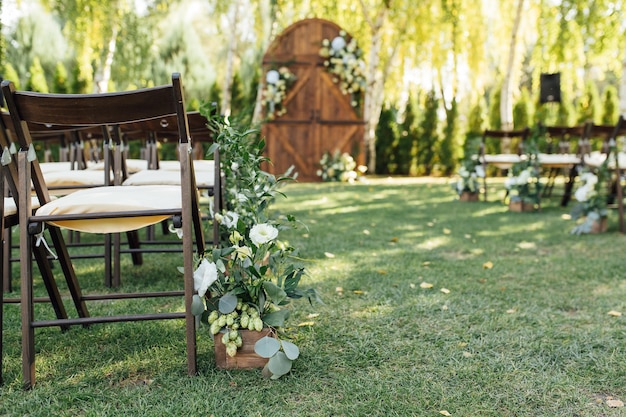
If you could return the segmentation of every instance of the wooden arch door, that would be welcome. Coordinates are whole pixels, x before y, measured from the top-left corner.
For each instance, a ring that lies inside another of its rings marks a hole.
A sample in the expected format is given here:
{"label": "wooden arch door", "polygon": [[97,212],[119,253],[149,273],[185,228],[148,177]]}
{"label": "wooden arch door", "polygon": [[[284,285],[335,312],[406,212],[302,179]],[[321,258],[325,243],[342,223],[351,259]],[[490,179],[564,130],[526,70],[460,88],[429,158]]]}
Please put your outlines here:
{"label": "wooden arch door", "polygon": [[272,161],[266,170],[277,175],[284,173],[290,166],[294,165],[299,181],[306,182],[320,181],[317,171],[320,167],[319,162],[324,152],[347,152],[354,157],[358,164],[364,164],[365,159],[364,146],[364,123],[361,114],[351,106],[351,97],[343,94],[324,67],[324,59],[319,55],[323,39],[333,40],[342,29],[332,22],[321,19],[306,19],[291,25],[270,45],[263,59],[263,83],[267,72],[285,65],[298,78],[289,90],[283,103],[286,109],[285,114],[263,124],[262,134],[266,142],[265,155]]}

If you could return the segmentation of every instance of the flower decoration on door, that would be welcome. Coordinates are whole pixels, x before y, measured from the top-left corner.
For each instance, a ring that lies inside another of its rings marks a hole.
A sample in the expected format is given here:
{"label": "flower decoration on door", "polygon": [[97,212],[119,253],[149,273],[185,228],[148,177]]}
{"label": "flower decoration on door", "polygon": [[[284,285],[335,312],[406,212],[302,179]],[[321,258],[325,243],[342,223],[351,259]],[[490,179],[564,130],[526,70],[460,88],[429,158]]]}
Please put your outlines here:
{"label": "flower decoration on door", "polygon": [[265,86],[262,93],[262,98],[266,110],[267,117],[270,121],[287,113],[284,105],[284,101],[290,88],[291,88],[297,79],[297,78],[287,67],[283,66],[277,70],[273,68],[266,73]]}
{"label": "flower decoration on door", "polygon": [[324,58],[324,65],[332,77],[333,82],[337,84],[344,95],[350,94],[352,107],[356,109],[361,107],[363,95],[366,86],[365,71],[365,64],[362,58],[363,52],[358,46],[355,38],[347,39],[346,31],[340,31],[338,36],[331,40],[325,38],[322,42],[322,47],[320,51],[320,56]]}

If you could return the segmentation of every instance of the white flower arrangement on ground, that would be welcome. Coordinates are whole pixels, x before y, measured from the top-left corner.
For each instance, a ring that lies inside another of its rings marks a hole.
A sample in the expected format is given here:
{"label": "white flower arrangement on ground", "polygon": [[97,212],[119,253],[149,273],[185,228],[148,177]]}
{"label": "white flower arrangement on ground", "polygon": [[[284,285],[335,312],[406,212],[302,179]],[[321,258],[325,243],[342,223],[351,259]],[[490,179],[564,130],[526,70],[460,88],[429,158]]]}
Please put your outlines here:
{"label": "white flower arrangement on ground", "polygon": [[223,343],[229,356],[234,357],[242,344],[241,330],[260,331],[268,327],[272,337],[262,337],[255,346],[255,351],[258,355],[269,359],[264,372],[275,379],[291,371],[292,362],[299,356],[299,349],[285,338],[284,327],[290,312],[288,305],[292,299],[306,298],[311,302],[320,299],[314,289],[300,289],[299,284],[306,271],[300,264],[296,249],[280,238],[279,233],[285,229],[297,227],[297,222],[293,216],[282,216],[275,219],[270,216],[269,207],[279,193],[278,188],[282,181],[289,179],[288,173],[277,179],[259,168],[266,159],[262,155],[264,144],[256,138],[256,130],[241,130],[231,126],[219,116],[209,117],[209,126],[214,132],[214,144],[208,153],[219,147],[225,184],[225,208],[220,212],[212,213],[214,220],[219,223],[220,233],[219,245],[206,251],[199,260],[194,275],[194,288],[197,292],[191,309],[208,326],[215,343]]}
{"label": "white flower arrangement on ground", "polygon": [[358,167],[356,162],[352,156],[346,152],[342,153],[338,149],[332,154],[327,151],[323,155],[320,161],[321,169],[317,170],[317,175],[321,177],[324,182],[347,182],[352,183],[358,180],[362,180],[364,175],[367,170],[367,167],[360,165]]}
{"label": "white flower arrangement on ground", "polygon": [[539,172],[539,168],[529,160],[515,164],[511,169],[509,175],[505,181],[504,185],[508,192],[509,196],[511,202],[521,201],[525,203],[530,203],[535,204],[540,202],[541,185]]}
{"label": "white flower arrangement on ground", "polygon": [[286,114],[286,110],[284,103],[288,91],[295,82],[297,78],[287,67],[283,66],[277,70],[275,69],[269,70],[266,74],[265,86],[262,92],[262,100],[266,110],[267,118],[271,120]]}
{"label": "white flower arrangement on ground", "polygon": [[340,31],[339,35],[332,40],[324,39],[320,51],[320,56],[324,58],[324,64],[327,70],[333,77],[333,82],[337,84],[344,95],[351,95],[351,107],[360,109],[363,93],[366,87],[365,68],[365,64],[362,58],[363,52],[358,46],[355,38],[346,39],[347,35],[345,31]]}
{"label": "white flower arrangement on ground", "polygon": [[469,159],[471,160],[464,161],[458,171],[458,178],[455,184],[453,186],[459,196],[464,192],[474,193],[478,193],[480,189],[479,179],[484,177],[484,167],[475,160]]}
{"label": "white flower arrangement on ground", "polygon": [[593,224],[608,215],[607,202],[606,178],[608,174],[608,167],[605,163],[599,167],[597,173],[587,171],[580,174],[581,185],[577,189],[574,194],[575,198],[578,202],[572,211],[572,216],[573,220],[584,219],[580,222],[570,231],[574,234],[578,234],[589,233],[592,229]]}

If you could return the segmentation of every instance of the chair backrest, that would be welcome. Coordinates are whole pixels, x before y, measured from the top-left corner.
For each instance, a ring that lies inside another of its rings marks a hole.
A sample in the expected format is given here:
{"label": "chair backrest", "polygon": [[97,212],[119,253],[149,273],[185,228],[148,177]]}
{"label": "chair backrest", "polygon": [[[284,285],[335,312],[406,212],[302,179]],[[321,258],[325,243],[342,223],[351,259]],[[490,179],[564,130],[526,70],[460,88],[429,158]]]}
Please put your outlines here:
{"label": "chair backrest", "polygon": [[[483,154],[487,151],[486,148],[488,139],[494,139],[500,142],[501,149],[499,153],[517,153],[519,155],[524,154],[524,143],[528,136],[530,131],[529,127],[522,129],[509,131],[501,130],[494,130],[486,129],[483,133],[481,144],[481,151]],[[516,151],[512,152],[512,150],[506,148],[510,146],[514,140],[516,143]]]}
{"label": "chair backrest", "polygon": [[[172,116],[175,117],[179,144],[190,145],[189,127],[185,110],[182,81],[179,74],[172,74],[172,84],[168,85],[125,92],[94,94],[46,94],[16,90],[12,82],[2,81],[2,89],[13,124],[20,149],[27,150],[32,144],[33,138],[29,126],[37,125],[58,127],[69,126],[73,128],[122,125],[129,123]],[[38,162],[33,160],[32,169],[32,180],[39,199],[42,203],[48,203],[50,199]],[[193,175],[193,165],[189,168]]]}
{"label": "chair backrest", "polygon": [[547,153],[572,154],[582,155],[582,139],[585,137],[586,125],[580,125],[578,126],[544,126],[545,134],[549,143],[548,146]]}
{"label": "chair backrest", "polygon": [[585,140],[585,145],[591,150],[594,140],[601,140],[600,148],[601,152],[607,154],[611,151],[611,147],[615,145],[615,142],[619,136],[623,136],[626,135],[626,125],[622,116],[621,115],[617,123],[613,125],[600,125],[589,123],[586,125]]}

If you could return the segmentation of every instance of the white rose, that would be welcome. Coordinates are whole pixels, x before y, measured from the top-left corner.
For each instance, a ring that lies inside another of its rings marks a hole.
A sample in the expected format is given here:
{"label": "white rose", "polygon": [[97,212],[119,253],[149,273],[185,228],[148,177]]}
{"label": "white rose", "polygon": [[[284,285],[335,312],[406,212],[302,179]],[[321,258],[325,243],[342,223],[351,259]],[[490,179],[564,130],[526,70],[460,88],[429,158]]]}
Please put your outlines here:
{"label": "white rose", "polygon": [[258,247],[263,244],[270,242],[275,239],[278,235],[278,229],[271,225],[266,223],[261,223],[263,224],[258,224],[252,227],[249,234],[250,238],[254,245]]}
{"label": "white rose", "polygon": [[346,43],[344,38],[340,36],[338,36],[334,38],[331,43],[331,46],[334,51],[338,51],[342,49],[346,46]]}
{"label": "white rose", "polygon": [[279,81],[280,77],[280,75],[278,71],[274,70],[271,70],[267,72],[266,76],[266,80],[268,84],[275,84]]}
{"label": "white rose", "polygon": [[208,290],[209,287],[216,281],[218,277],[217,272],[217,268],[215,263],[207,261],[206,259],[203,259],[197,269],[193,272],[194,285],[194,289],[200,297],[204,296]]}
{"label": "white rose", "polygon": [[237,225],[239,218],[239,217],[238,213],[232,211],[228,211],[223,217],[222,222],[227,228],[235,228]]}

